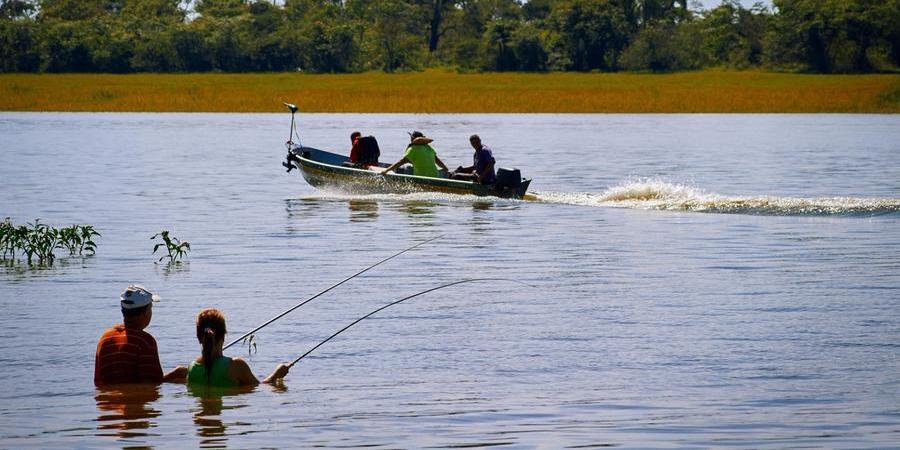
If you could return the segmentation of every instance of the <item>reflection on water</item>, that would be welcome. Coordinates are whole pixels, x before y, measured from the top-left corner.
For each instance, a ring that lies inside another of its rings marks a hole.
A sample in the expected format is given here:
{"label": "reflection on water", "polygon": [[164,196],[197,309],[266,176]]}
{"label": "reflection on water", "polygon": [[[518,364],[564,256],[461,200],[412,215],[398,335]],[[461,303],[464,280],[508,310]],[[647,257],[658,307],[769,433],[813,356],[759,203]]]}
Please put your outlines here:
{"label": "reflection on water", "polygon": [[[477,202],[473,204],[470,226],[471,225],[470,231],[475,235],[481,236],[490,234],[492,226],[492,217],[484,213],[494,208],[491,203],[481,203]],[[481,246],[473,242],[473,249]]]}
{"label": "reflection on water", "polygon": [[159,386],[151,384],[136,384],[132,385],[120,385],[98,388],[95,399],[99,413],[97,419],[99,430],[110,430],[108,434],[102,431],[97,433],[101,436],[110,435],[125,438],[147,436],[146,430],[156,425],[149,419],[158,417],[161,413],[150,405],[160,398]]}
{"label": "reflection on water", "polygon": [[425,200],[412,200],[400,202],[394,205],[396,209],[406,214],[411,221],[409,225],[420,226],[431,226],[435,225],[435,216],[434,211],[437,204],[431,201]]}
{"label": "reflection on water", "polygon": [[200,443],[202,447],[224,447],[227,443],[227,426],[222,420],[222,414],[223,410],[242,408],[247,405],[243,403],[224,406],[223,398],[238,399],[243,394],[253,392],[256,387],[220,388],[205,386],[196,386],[188,385],[188,392],[197,399],[197,409],[193,412],[194,423],[197,429],[197,434],[201,439]]}
{"label": "reflection on water", "polygon": [[297,198],[293,199],[285,199],[285,210],[289,218],[304,217],[322,208],[324,203],[318,199],[314,198]]}
{"label": "reflection on water", "polygon": [[165,263],[159,262],[156,267],[160,270],[162,274],[166,277],[179,273],[184,272],[190,272],[190,261],[170,261]]}
{"label": "reflection on water", "polygon": [[374,200],[360,200],[348,199],[348,206],[351,212],[350,217],[350,222],[361,222],[372,221],[378,218],[378,202]]}

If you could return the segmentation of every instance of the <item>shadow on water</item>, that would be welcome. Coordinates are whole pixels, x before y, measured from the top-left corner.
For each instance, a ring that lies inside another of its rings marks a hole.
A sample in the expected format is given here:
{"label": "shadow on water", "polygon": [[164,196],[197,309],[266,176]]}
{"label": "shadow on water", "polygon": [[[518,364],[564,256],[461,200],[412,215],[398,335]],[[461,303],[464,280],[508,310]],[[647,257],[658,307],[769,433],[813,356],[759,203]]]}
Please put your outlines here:
{"label": "shadow on water", "polygon": [[151,419],[158,417],[161,413],[150,405],[160,398],[159,386],[150,384],[137,384],[133,385],[120,385],[98,388],[95,397],[98,413],[98,436],[114,436],[123,439],[148,436],[148,430],[155,425]]}

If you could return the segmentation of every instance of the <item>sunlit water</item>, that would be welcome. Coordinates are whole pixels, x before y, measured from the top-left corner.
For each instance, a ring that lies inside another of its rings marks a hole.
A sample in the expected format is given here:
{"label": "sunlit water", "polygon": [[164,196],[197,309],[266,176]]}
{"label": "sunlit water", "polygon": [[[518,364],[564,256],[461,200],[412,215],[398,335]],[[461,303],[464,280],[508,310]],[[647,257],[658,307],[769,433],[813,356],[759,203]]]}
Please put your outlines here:
{"label": "sunlit water", "polygon": [[[303,144],[346,152],[353,128],[378,136],[384,161],[399,158],[408,131],[419,128],[434,138],[439,155],[452,167],[470,162],[468,134],[479,133],[503,166],[516,166],[533,179],[534,202],[425,194],[399,196],[317,191],[281,167],[289,115],[147,114],[34,114],[0,113],[0,214],[20,224],[38,217],[50,224],[92,223],[102,234],[95,257],[60,258],[50,269],[33,269],[21,262],[0,270],[0,447],[184,446],[275,447],[594,447],[897,447],[900,434],[900,116],[829,115],[298,115]],[[235,345],[227,353],[246,357],[257,374],[264,377],[278,362],[292,360],[348,323],[389,302],[441,284],[476,277],[507,277],[535,287],[506,282],[460,284],[395,305],[348,330],[294,366],[282,386],[227,393],[192,392],[182,385],[99,392],[92,385],[94,347],[104,329],[120,320],[116,297],[128,283],[142,282],[161,294],[149,331],[158,339],[164,369],[187,363],[199,354],[192,321],[203,307],[223,309],[233,338],[381,258],[435,236],[442,237],[371,270],[256,333],[256,352]],[[182,265],[155,264],[150,237],[164,228],[193,245]]]}

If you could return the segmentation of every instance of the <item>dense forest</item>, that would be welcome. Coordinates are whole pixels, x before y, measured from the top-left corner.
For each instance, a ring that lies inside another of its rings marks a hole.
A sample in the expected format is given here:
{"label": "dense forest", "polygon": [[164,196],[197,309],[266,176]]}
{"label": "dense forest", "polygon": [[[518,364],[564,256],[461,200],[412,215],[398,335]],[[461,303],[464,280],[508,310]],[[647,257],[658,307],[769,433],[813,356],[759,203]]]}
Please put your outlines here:
{"label": "dense forest", "polygon": [[825,73],[897,71],[900,66],[900,0],[774,0],[771,8],[759,4],[747,9],[735,0],[727,0],[709,10],[685,0],[342,0],[0,0],[0,72],[201,72],[302,71],[318,73],[338,73],[377,70],[392,72],[444,66],[462,71],[674,71],[707,67],[764,68]]}

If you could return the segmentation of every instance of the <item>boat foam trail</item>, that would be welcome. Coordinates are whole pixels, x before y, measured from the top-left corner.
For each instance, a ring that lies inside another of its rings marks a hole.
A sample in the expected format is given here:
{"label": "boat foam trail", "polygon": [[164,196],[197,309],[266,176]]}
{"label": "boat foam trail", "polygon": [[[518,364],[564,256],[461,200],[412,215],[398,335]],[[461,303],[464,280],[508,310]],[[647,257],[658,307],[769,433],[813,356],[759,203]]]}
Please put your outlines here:
{"label": "boat foam trail", "polygon": [[615,207],[636,209],[760,215],[803,216],[869,216],[900,213],[900,198],[867,198],[851,197],[805,198],[769,196],[727,196],[708,192],[697,187],[655,179],[634,179],[609,188],[599,193],[585,192],[531,192],[523,200],[429,192],[421,192],[405,194],[356,194],[339,191],[319,191],[302,199],[333,201],[345,201],[350,200],[452,203],[457,202],[469,203],[480,202],[499,204],[530,202],[596,207]]}
{"label": "boat foam trail", "polygon": [[540,192],[534,193],[537,202],[590,206],[620,207],[637,209],[761,215],[794,215],[809,216],[832,215],[880,215],[900,212],[900,198],[863,198],[851,197],[805,198],[763,196],[726,196],[708,192],[696,187],[653,179],[630,181],[611,187],[600,193],[574,193]]}

